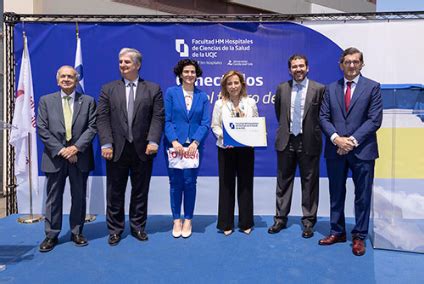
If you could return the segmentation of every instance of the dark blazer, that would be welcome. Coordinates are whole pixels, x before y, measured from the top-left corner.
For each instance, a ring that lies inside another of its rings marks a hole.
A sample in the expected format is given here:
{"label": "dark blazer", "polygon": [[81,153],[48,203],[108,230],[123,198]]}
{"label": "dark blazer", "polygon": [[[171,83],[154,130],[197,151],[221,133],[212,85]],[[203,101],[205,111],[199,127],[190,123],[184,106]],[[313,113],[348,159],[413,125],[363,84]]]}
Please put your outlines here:
{"label": "dark blazer", "polygon": [[[322,136],[319,124],[319,115],[320,107],[325,87],[322,85],[312,80],[309,80],[305,101],[302,128],[302,142],[305,153],[309,155],[320,155],[322,147]],[[276,135],[275,147],[277,151],[283,151],[288,145],[290,133],[291,99],[293,80],[280,84],[277,89],[275,100],[275,112],[279,124]]]}
{"label": "dark blazer", "polygon": [[188,138],[191,143],[194,139],[202,145],[208,133],[210,122],[209,102],[206,93],[195,87],[194,90],[192,106],[189,112],[187,113],[183,91],[181,86],[175,86],[167,89],[165,99],[165,134],[166,138],[169,143],[175,140],[179,140],[179,143],[184,144]]}
{"label": "dark blazer", "polygon": [[[61,96],[59,92],[40,97],[38,108],[37,127],[38,133],[44,145],[44,150],[42,156],[41,168],[43,172],[50,173],[58,172],[63,167],[66,160],[58,155],[59,150],[66,146],[66,134]],[[94,169],[94,163],[92,145],[92,141],[96,133],[96,107],[94,98],[89,96],[76,93],[73,108],[72,134],[71,145],[75,145],[79,151],[77,155],[77,167],[83,172],[88,172]]]}
{"label": "dark blazer", "polygon": [[[137,86],[132,127],[133,131],[133,141],[138,157],[143,161],[152,159],[154,155],[147,156],[145,153],[146,148],[149,141],[159,144],[164,124],[164,113],[162,92],[159,85],[144,80],[140,78]],[[124,80],[113,81],[103,86],[99,98],[97,114],[97,122],[101,146],[109,143],[113,145],[114,152],[113,161],[119,160],[128,137],[128,128],[126,98],[126,92]]]}
{"label": "dark blazer", "polygon": [[341,156],[337,154],[337,148],[330,140],[331,134],[336,133],[340,136],[348,137],[353,136],[357,141],[359,146],[354,148],[353,152],[356,157],[362,160],[373,160],[378,158],[378,150],[376,132],[381,126],[383,114],[383,107],[380,86],[380,84],[361,75],[351,99],[349,110],[346,113],[344,99],[344,78],[327,86],[324,96],[320,114],[320,123],[323,131],[327,137],[327,140],[324,154],[326,158],[337,158]]}

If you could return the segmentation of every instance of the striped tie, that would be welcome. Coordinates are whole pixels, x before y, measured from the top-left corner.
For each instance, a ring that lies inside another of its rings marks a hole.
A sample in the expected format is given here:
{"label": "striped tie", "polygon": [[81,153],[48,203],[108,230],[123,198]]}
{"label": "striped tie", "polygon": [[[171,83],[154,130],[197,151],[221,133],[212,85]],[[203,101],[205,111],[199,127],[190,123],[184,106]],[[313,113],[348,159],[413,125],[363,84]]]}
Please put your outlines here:
{"label": "striped tie", "polygon": [[296,97],[295,97],[293,114],[292,127],[292,134],[296,136],[301,133],[301,107],[302,87],[304,87],[300,84],[296,84],[297,90]]}

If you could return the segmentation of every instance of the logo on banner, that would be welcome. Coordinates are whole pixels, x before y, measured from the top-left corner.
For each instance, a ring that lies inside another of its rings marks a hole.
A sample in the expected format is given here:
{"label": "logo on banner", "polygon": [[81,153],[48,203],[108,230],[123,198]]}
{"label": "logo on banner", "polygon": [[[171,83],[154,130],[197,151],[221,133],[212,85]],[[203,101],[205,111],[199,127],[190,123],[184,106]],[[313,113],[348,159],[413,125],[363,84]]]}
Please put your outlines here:
{"label": "logo on banner", "polygon": [[188,57],[189,55],[189,48],[187,44],[185,43],[184,39],[176,39],[175,42],[175,48],[178,53],[179,53],[180,57]]}

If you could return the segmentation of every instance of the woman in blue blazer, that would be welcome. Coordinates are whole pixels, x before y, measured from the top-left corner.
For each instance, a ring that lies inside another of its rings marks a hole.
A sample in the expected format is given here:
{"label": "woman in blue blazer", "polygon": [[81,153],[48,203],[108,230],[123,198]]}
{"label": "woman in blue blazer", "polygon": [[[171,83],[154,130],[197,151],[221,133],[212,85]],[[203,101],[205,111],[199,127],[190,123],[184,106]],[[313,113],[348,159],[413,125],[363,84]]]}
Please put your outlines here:
{"label": "woman in blue blazer", "polygon": [[[180,155],[186,154],[193,155],[198,151],[201,159],[203,144],[208,133],[210,123],[209,102],[206,93],[202,91],[195,86],[196,79],[202,75],[202,71],[196,60],[184,59],[178,62],[174,69],[174,73],[179,79],[180,85],[168,88],[165,97],[165,145],[167,150],[171,147]],[[195,203],[196,187],[198,168],[177,169],[168,167],[168,172],[170,183],[170,200],[172,213],[174,222],[172,235],[177,238],[181,236],[186,238],[191,236],[192,228],[192,221]],[[181,218],[181,204],[184,199],[184,222]]]}

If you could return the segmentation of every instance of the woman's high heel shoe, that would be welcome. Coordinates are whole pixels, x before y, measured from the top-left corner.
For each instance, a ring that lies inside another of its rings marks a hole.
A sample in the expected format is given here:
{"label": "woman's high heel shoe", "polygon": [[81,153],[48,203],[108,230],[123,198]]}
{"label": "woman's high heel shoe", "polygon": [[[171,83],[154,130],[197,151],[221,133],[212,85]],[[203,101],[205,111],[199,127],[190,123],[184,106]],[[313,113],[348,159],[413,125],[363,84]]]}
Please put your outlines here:
{"label": "woman's high heel shoe", "polygon": [[172,233],[173,237],[175,238],[179,238],[182,234],[182,223],[181,219],[175,219],[174,222]]}

